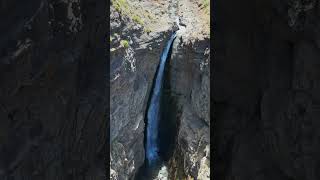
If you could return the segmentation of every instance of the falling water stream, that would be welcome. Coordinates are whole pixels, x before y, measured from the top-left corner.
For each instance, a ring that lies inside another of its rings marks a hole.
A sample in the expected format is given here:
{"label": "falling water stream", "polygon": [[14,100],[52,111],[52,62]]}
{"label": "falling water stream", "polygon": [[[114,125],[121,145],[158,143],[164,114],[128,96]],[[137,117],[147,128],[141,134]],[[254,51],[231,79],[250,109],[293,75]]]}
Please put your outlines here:
{"label": "falling water stream", "polygon": [[161,56],[159,68],[156,77],[155,85],[153,91],[151,98],[151,100],[147,113],[147,133],[146,152],[146,156],[148,164],[150,165],[159,159],[158,150],[159,152],[158,143],[158,128],[160,117],[160,99],[163,81],[163,78],[164,70],[169,50],[173,41],[176,36],[176,33],[173,33],[173,34],[168,42]]}
{"label": "falling water stream", "polygon": [[[145,146],[146,150],[146,161],[145,168],[148,169],[144,171],[153,171],[148,175],[145,174],[137,179],[146,179],[150,180],[155,179],[166,179],[167,173],[167,168],[161,160],[159,153],[159,146],[158,139],[159,139],[158,135],[160,116],[160,106],[163,83],[163,80],[165,65],[168,58],[169,51],[174,40],[176,36],[176,31],[171,36],[164,49],[161,56],[159,65],[151,96],[151,100],[147,112],[147,119],[146,142]],[[161,176],[161,178],[158,177]]]}

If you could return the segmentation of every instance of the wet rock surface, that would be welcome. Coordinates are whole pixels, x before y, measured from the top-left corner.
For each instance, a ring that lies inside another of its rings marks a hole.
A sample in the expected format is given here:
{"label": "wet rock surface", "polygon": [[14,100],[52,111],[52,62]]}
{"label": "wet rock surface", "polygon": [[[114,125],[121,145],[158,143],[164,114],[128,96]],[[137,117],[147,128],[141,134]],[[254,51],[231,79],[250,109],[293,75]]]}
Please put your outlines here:
{"label": "wet rock surface", "polygon": [[6,180],[11,179],[53,180],[60,179],[106,179],[104,160],[106,148],[107,133],[106,110],[107,103],[105,78],[107,63],[105,53],[105,45],[104,38],[107,30],[106,19],[106,1],[84,0],[54,1],[37,0],[33,1],[15,1],[2,0],[0,4],[0,106],[0,179]]}
{"label": "wet rock surface", "polygon": [[214,58],[212,94],[214,103],[213,121],[214,143],[214,164],[213,175],[215,179],[237,179],[241,180],[250,179],[268,180],[301,179],[312,180],[319,179],[319,156],[316,151],[320,146],[318,139],[319,135],[319,83],[319,61],[320,57],[318,44],[319,30],[319,1],[312,1],[289,0],[291,1],[248,1],[244,4],[239,2],[230,6],[231,1],[220,2],[216,7],[216,27],[214,45],[217,53]]}

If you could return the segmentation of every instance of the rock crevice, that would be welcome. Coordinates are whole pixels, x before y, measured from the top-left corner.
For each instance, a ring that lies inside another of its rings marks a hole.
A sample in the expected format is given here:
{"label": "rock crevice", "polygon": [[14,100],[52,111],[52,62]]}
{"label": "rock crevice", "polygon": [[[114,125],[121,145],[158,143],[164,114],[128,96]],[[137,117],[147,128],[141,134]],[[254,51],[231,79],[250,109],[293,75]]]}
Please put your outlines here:
{"label": "rock crevice", "polygon": [[[135,1],[131,0],[125,1],[113,0],[111,8],[111,31],[110,38],[111,66],[110,70],[111,92],[110,106],[111,124],[111,163],[112,179],[123,180],[133,178],[145,161],[144,134],[146,129],[144,120],[152,84],[163,48],[172,32],[177,28],[174,24],[179,13],[179,8],[183,5],[183,1]],[[167,120],[162,122],[159,133],[164,137],[160,139],[160,144],[170,143],[170,147],[159,149],[166,159],[173,159],[172,154],[176,153],[174,143],[178,142],[182,149],[189,148],[190,150],[180,152],[187,159],[192,159],[189,163],[181,166],[185,175],[199,177],[208,172],[208,162],[202,158],[209,159],[209,153],[206,147],[209,143],[209,56],[208,23],[208,16],[203,22],[200,18],[209,15],[201,10],[209,5],[201,1],[199,5],[195,2],[188,2],[186,14],[182,19],[188,18],[186,27],[199,27],[199,31],[188,36],[182,32],[177,39],[183,39],[183,42],[179,40],[179,46],[176,55],[172,55],[166,68],[166,79],[164,93],[166,98],[161,101],[167,103],[162,111],[169,112]],[[170,142],[166,142],[165,137],[170,137]],[[201,139],[200,145],[194,143]],[[200,21],[195,20],[199,14]],[[166,130],[166,123],[170,124]],[[177,128],[181,121],[180,129]],[[131,52],[130,56],[125,55]],[[190,134],[185,137],[185,133]]]}

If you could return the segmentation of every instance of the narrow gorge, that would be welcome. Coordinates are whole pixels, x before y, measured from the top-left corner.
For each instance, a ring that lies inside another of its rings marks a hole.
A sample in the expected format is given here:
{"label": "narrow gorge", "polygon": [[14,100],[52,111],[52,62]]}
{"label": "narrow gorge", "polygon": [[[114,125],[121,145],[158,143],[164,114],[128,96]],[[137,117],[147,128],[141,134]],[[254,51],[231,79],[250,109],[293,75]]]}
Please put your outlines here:
{"label": "narrow gorge", "polygon": [[148,165],[152,165],[155,161],[159,160],[159,149],[158,140],[159,138],[158,133],[159,125],[161,118],[160,109],[161,111],[161,100],[163,81],[164,72],[166,63],[171,46],[176,36],[176,35],[175,31],[171,36],[165,47],[165,48],[162,53],[159,66],[157,70],[156,77],[152,91],[151,97],[151,101],[148,108],[147,113],[147,126],[146,133],[147,131],[146,138],[146,154]]}
{"label": "narrow gorge", "polygon": [[[111,35],[110,39],[111,45],[110,50],[111,54],[110,79],[111,86],[110,127],[110,140],[111,144],[110,155],[110,179],[118,180],[133,179],[184,179],[188,178],[201,179],[210,179],[210,153],[209,146],[210,139],[209,98],[209,65],[210,61],[209,16],[209,6],[208,1],[193,2],[185,0],[175,1],[131,1],[113,0],[111,7]],[[160,67],[163,62],[163,78],[162,93],[157,102],[161,103],[158,110],[160,117],[157,121],[158,128],[154,129],[150,126],[149,108],[154,103],[152,99],[153,89],[157,89],[154,84],[157,80]],[[152,171],[151,177],[147,177],[148,161],[156,153],[161,160],[156,171]],[[177,31],[171,50],[167,47],[173,39],[172,34]],[[162,61],[164,54],[168,55],[167,61]],[[151,136],[158,134],[157,138]],[[156,148],[153,143],[157,144]],[[163,50],[167,52],[163,54]]]}
{"label": "narrow gorge", "polygon": [[[161,111],[167,104],[162,102],[163,92],[164,74],[167,60],[169,59],[168,56],[170,56],[171,48],[173,42],[176,37],[176,31],[171,36],[166,45],[161,55],[160,61],[153,84],[152,89],[150,96],[150,102],[148,103],[146,120],[145,122],[146,126],[145,133],[145,145],[146,157],[145,162],[143,166],[138,174],[135,179],[140,180],[144,180],[152,179],[157,177],[161,179],[167,179],[168,173],[163,157],[161,156],[163,153],[167,153],[167,151],[163,151],[160,154],[160,150],[164,150],[166,146],[170,146],[169,142],[166,138],[165,143],[161,144],[159,142],[160,139],[165,139],[158,133],[166,128],[170,128],[170,126],[166,124],[160,130],[160,123],[163,125],[164,115]],[[167,138],[169,139],[174,139],[175,134],[169,134],[172,135]],[[171,113],[170,111],[167,113]]]}

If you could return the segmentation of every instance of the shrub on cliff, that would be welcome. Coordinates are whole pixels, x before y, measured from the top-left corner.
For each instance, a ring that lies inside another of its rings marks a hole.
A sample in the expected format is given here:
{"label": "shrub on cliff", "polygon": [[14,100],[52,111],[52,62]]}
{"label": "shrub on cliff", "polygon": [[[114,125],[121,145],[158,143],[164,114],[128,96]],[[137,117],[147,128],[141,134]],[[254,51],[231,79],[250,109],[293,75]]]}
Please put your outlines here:
{"label": "shrub on cliff", "polygon": [[129,47],[129,42],[126,40],[121,40],[120,43],[121,46],[127,48]]}

